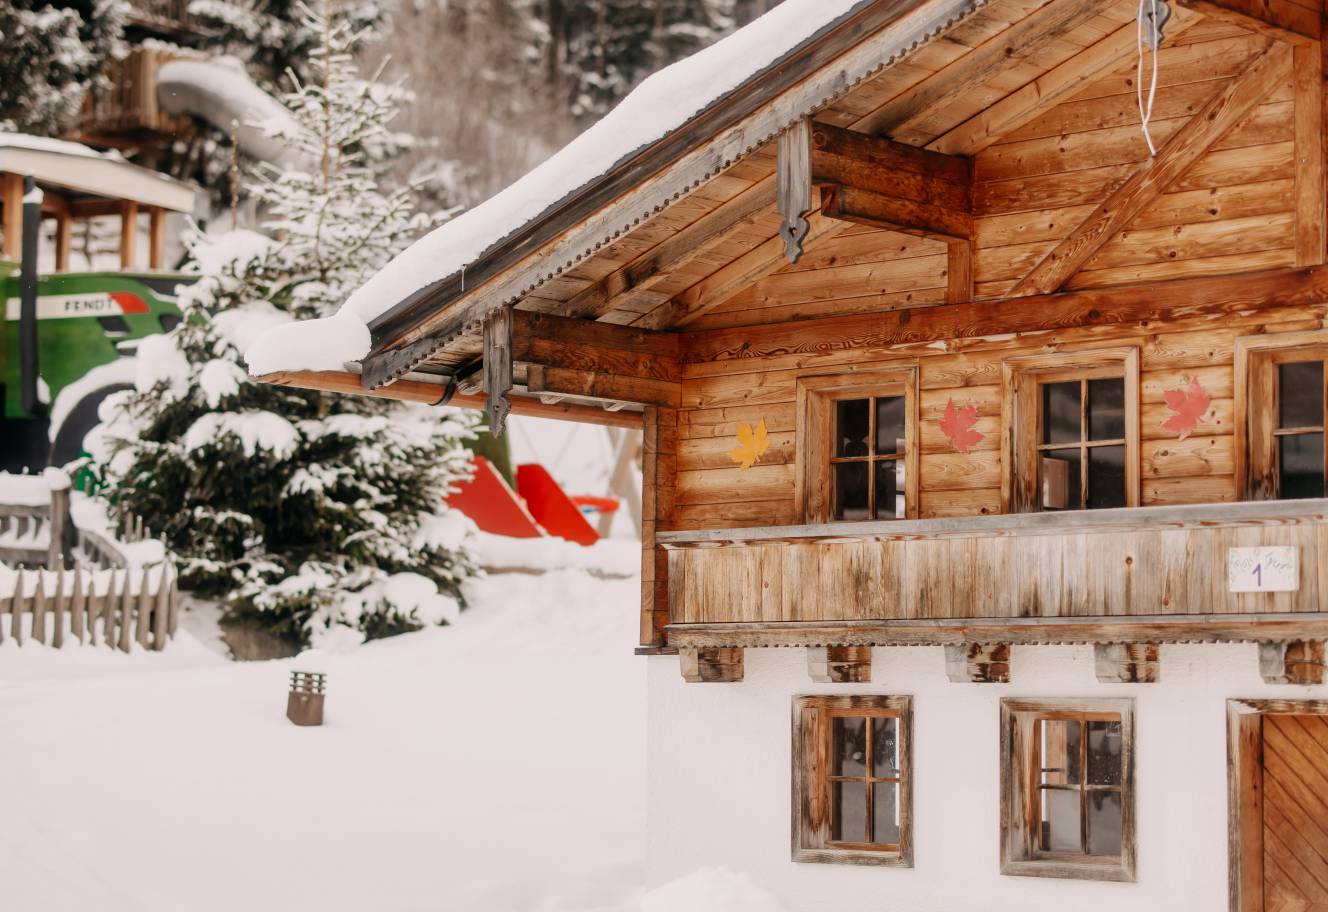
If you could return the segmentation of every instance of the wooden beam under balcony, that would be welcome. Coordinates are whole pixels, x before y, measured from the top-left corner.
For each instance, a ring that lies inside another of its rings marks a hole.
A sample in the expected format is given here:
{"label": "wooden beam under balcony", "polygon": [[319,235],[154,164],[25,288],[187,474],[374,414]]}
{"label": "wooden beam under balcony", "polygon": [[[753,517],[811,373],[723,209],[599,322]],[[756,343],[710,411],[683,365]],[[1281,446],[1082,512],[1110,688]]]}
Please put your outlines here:
{"label": "wooden beam under balcony", "polygon": [[1178,0],[1179,5],[1200,13],[1206,17],[1228,22],[1289,44],[1306,44],[1320,40],[1322,26],[1320,12],[1289,0]]}
{"label": "wooden beam under balcony", "polygon": [[973,231],[972,208],[972,160],[924,149],[825,124],[815,124],[812,129],[811,180],[822,187],[822,212],[826,217],[876,226],[944,241],[971,239]]}

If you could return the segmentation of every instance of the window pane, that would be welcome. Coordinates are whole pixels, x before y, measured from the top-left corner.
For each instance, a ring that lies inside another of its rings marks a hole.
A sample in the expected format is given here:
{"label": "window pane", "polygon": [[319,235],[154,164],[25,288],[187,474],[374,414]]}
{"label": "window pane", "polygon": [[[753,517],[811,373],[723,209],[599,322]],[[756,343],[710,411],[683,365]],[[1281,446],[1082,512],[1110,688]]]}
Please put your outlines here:
{"label": "window pane", "polygon": [[1324,497],[1324,467],[1323,434],[1317,432],[1309,434],[1284,436],[1278,438],[1281,485],[1281,498],[1286,499]]}
{"label": "window pane", "polygon": [[868,509],[868,479],[869,463],[865,462],[834,464],[835,506],[834,518],[838,520],[865,520],[869,518]]}
{"label": "window pane", "polygon": [[876,482],[876,519],[892,519],[905,517],[904,488],[902,476],[904,467],[903,459],[888,459],[875,462]]}
{"label": "window pane", "polygon": [[896,778],[899,774],[897,763],[897,734],[898,730],[897,719],[893,717],[873,717],[872,722],[873,776],[884,778]]}
{"label": "window pane", "polygon": [[1088,783],[1096,785],[1120,785],[1122,778],[1122,752],[1123,736],[1120,722],[1091,721],[1087,723],[1088,735]]}
{"label": "window pane", "polygon": [[1072,720],[1043,720],[1041,724],[1042,750],[1042,783],[1050,785],[1076,785],[1080,783],[1080,722]]}
{"label": "window pane", "polygon": [[885,845],[899,845],[900,839],[898,804],[898,783],[875,783],[873,799],[873,843]]}
{"label": "window pane", "polygon": [[1080,472],[1080,450],[1076,448],[1068,450],[1043,452],[1041,461],[1042,507],[1047,510],[1081,509]]}
{"label": "window pane", "polygon": [[831,839],[835,841],[858,843],[867,843],[866,795],[868,786],[862,781],[832,782],[832,804]]}
{"label": "window pane", "polygon": [[1043,788],[1042,793],[1042,847],[1044,851],[1082,853],[1080,793],[1079,789],[1057,789]]}
{"label": "window pane", "polygon": [[1044,384],[1042,388],[1043,394],[1043,443],[1055,443],[1074,442],[1081,439],[1081,383],[1077,381]]}
{"label": "window pane", "polygon": [[1096,440],[1121,439],[1125,437],[1124,381],[1118,378],[1088,380],[1088,425],[1089,439]]}
{"label": "window pane", "polygon": [[867,721],[865,717],[833,717],[832,722],[832,743],[831,776],[866,776],[866,755]]}
{"label": "window pane", "polygon": [[876,444],[876,454],[901,453],[904,449],[904,432],[905,398],[901,396],[876,398],[877,417]]}
{"label": "window pane", "polygon": [[1089,486],[1088,495],[1089,501],[1088,505],[1090,509],[1121,507],[1126,506],[1125,446],[1110,446],[1089,448],[1088,453]]}
{"label": "window pane", "polygon": [[1279,428],[1321,427],[1324,421],[1323,412],[1323,361],[1311,361],[1278,365],[1279,393]]}
{"label": "window pane", "polygon": [[870,399],[859,400],[841,400],[836,403],[837,412],[836,419],[837,438],[836,456],[868,456],[868,440],[870,432]]}
{"label": "window pane", "polygon": [[1122,814],[1121,793],[1113,791],[1090,791],[1088,795],[1088,850],[1090,854],[1115,856],[1121,853]]}

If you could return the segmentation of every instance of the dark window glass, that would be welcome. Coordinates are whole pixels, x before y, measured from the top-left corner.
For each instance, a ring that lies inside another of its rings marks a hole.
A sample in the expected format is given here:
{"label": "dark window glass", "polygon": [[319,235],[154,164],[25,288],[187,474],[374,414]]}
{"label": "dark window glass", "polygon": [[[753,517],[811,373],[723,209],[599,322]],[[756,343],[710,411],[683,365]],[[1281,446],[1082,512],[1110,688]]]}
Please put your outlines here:
{"label": "dark window glass", "polygon": [[1081,384],[1079,381],[1043,384],[1043,443],[1061,443],[1076,442],[1081,439],[1081,405],[1080,400]]}
{"label": "dark window glass", "polygon": [[158,316],[159,325],[164,332],[168,332],[178,326],[182,319],[179,314],[163,313]]}
{"label": "dark window glass", "polygon": [[1281,489],[1280,496],[1284,499],[1315,498],[1324,497],[1324,445],[1322,432],[1278,437]]}
{"label": "dark window glass", "polygon": [[1088,783],[1094,785],[1120,785],[1122,764],[1122,736],[1121,723],[1117,721],[1090,721],[1087,726],[1088,730]]}
{"label": "dark window glass", "polygon": [[872,721],[872,746],[873,776],[881,778],[898,778],[897,719],[889,717],[875,717]]}
{"label": "dark window glass", "polygon": [[868,520],[868,480],[869,462],[852,462],[834,465],[835,479],[835,520]]}
{"label": "dark window glass", "polygon": [[904,396],[876,398],[877,413],[876,454],[902,453],[904,448]]}
{"label": "dark window glass", "polygon": [[1042,792],[1043,802],[1043,847],[1045,851],[1081,853],[1080,793],[1077,788],[1044,788]]}
{"label": "dark window glass", "polygon": [[1324,421],[1324,402],[1323,361],[1318,361],[1278,364],[1279,428],[1320,427]]}
{"label": "dark window glass", "polygon": [[867,824],[866,799],[868,784],[861,780],[854,781],[838,781],[832,783],[832,816],[831,839],[838,842],[867,843]]}
{"label": "dark window glass", "polygon": [[840,457],[868,456],[868,440],[870,433],[870,400],[860,400],[841,400],[837,402],[837,434],[836,455]]}
{"label": "dark window glass", "polygon": [[900,841],[898,806],[898,791],[899,787],[897,783],[875,783],[873,799],[873,842],[882,845],[898,845]]}
{"label": "dark window glass", "polygon": [[1090,440],[1104,440],[1121,439],[1125,437],[1125,419],[1124,380],[1118,378],[1088,380],[1088,434]]}
{"label": "dark window glass", "polygon": [[1081,509],[1080,464],[1080,450],[1075,448],[1064,450],[1043,452],[1041,462],[1042,504],[1044,510],[1064,510]]}
{"label": "dark window glass", "polygon": [[98,317],[97,320],[107,335],[113,337],[128,335],[131,331],[128,322],[121,316],[114,315]]}
{"label": "dark window glass", "polygon": [[1088,508],[1104,508],[1125,507],[1126,501],[1125,446],[1107,446],[1093,448],[1088,449],[1089,477]]}
{"label": "dark window glass", "polygon": [[867,719],[863,717],[833,717],[832,722],[832,751],[831,776],[864,776],[866,771]]}
{"label": "dark window glass", "polygon": [[904,465],[902,460],[890,459],[875,462],[876,482],[876,519],[902,518],[905,516],[903,500],[904,485],[898,476]]}

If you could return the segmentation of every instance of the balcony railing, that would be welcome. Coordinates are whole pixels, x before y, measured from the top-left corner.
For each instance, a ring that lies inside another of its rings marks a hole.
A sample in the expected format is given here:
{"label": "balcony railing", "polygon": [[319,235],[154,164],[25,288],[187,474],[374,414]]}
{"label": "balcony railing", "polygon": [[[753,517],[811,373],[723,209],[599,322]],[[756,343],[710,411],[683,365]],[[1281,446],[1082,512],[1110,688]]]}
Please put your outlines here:
{"label": "balcony railing", "polygon": [[[1328,639],[1328,500],[1301,500],[881,522],[662,533],[656,539],[669,553],[670,646],[850,645],[945,643],[1145,642]],[[1289,591],[1236,592],[1227,574],[1231,548],[1289,547],[1269,555],[1274,562],[1297,561]]]}

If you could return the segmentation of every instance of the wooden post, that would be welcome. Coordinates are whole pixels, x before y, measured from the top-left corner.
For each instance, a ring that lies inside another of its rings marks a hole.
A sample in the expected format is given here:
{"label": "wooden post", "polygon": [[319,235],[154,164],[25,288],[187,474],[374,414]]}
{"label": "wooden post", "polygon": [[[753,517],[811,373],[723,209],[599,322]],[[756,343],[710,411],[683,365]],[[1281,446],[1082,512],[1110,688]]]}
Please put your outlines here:
{"label": "wooden post", "polygon": [[1266,683],[1307,685],[1322,684],[1325,678],[1324,644],[1319,641],[1259,643],[1259,663],[1261,676]]}
{"label": "wooden post", "polygon": [[819,683],[869,683],[871,679],[872,651],[871,646],[833,646],[829,647],[811,647],[807,648],[808,673],[812,680]]}
{"label": "wooden post", "polygon": [[72,219],[66,212],[56,215],[56,245],[55,266],[56,272],[65,272],[69,270],[70,256],[72,237]]}
{"label": "wooden post", "polygon": [[502,437],[506,418],[511,409],[508,395],[513,386],[512,356],[512,307],[504,306],[490,312],[486,317],[483,326],[484,341],[483,366],[485,391],[487,395],[486,412],[491,433],[496,437]]}
{"label": "wooden post", "polygon": [[158,207],[153,207],[149,209],[150,221],[149,246],[149,269],[157,271],[164,269],[165,247],[165,221],[166,211]]}
{"label": "wooden post", "polygon": [[118,648],[125,653],[129,653],[132,634],[132,627],[131,622],[134,605],[133,603],[132,570],[126,568],[123,577],[123,591],[118,605],[119,615],[117,623],[118,633]]}
{"label": "wooden post", "polygon": [[684,648],[679,651],[681,674],[688,683],[729,683],[742,681],[744,674],[744,652],[743,648],[718,647],[707,647],[703,648]]}
{"label": "wooden post", "polygon": [[153,601],[151,589],[151,572],[149,568],[145,567],[142,572],[140,582],[140,589],[136,602],[135,639],[138,644],[146,650],[149,645],[150,624]]}
{"label": "wooden post", "polygon": [[785,243],[785,256],[790,263],[796,263],[803,253],[803,242],[810,228],[807,217],[812,209],[811,143],[811,118],[802,118],[779,134],[777,146],[777,175],[776,198],[777,209],[782,217],[779,232]]}
{"label": "wooden post", "polygon": [[1156,644],[1095,644],[1095,666],[1098,680],[1103,683],[1155,683],[1160,679],[1159,648]]}
{"label": "wooden post", "polygon": [[0,178],[0,194],[3,207],[3,237],[0,243],[0,255],[5,259],[17,262],[21,259],[23,175],[5,172]]}
{"label": "wooden post", "polygon": [[45,574],[39,569],[36,573],[37,581],[32,603],[32,627],[31,631],[32,637],[36,642],[43,644],[47,643],[46,628],[47,600],[45,590]]}
{"label": "wooden post", "polygon": [[71,494],[68,486],[51,489],[51,501],[49,523],[49,538],[47,564],[48,569],[63,569],[72,547],[71,534],[74,527],[69,515]]}
{"label": "wooden post", "polygon": [[173,638],[177,629],[179,600],[178,575],[171,567],[170,578],[169,605],[168,630],[168,636]]}
{"label": "wooden post", "polygon": [[56,588],[54,595],[52,645],[56,648],[61,648],[64,643],[65,616],[70,596],[66,592],[66,585],[67,573],[62,567],[58,572]]}
{"label": "wooden post", "polygon": [[1010,646],[1006,644],[963,644],[945,646],[946,673],[949,681],[961,683],[1009,683]]}
{"label": "wooden post", "polygon": [[70,624],[71,634],[81,646],[84,642],[85,618],[87,603],[87,596],[84,586],[84,581],[81,570],[81,564],[76,564],[73,573],[71,604],[71,619]]}
{"label": "wooden post", "polygon": [[137,259],[136,253],[138,204],[133,201],[123,201],[121,208],[120,265],[122,269],[129,270],[135,268]]}
{"label": "wooden post", "polygon": [[10,605],[11,615],[11,634],[17,645],[22,645],[23,641],[21,622],[25,602],[24,591],[25,587],[24,572],[20,571],[15,578],[15,591]]}

